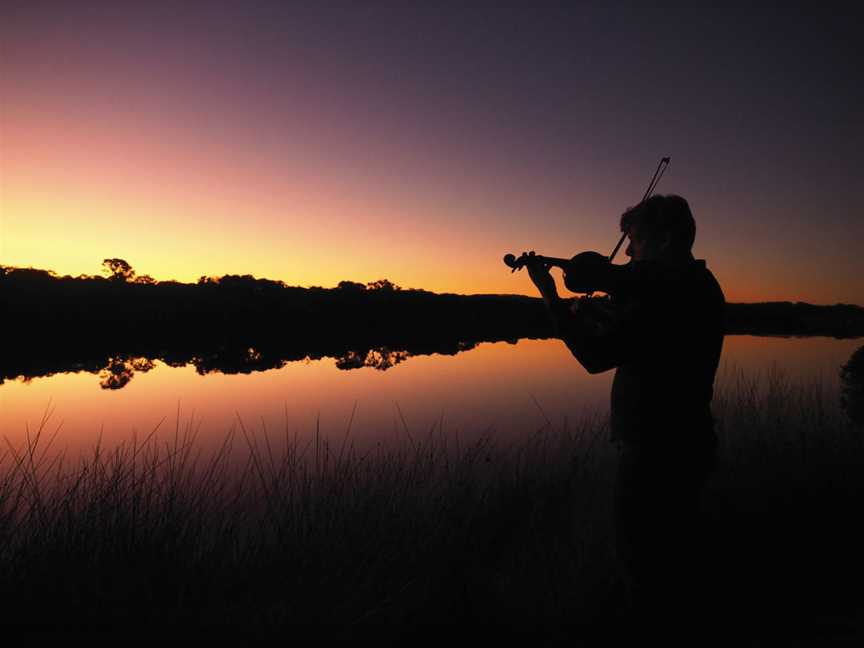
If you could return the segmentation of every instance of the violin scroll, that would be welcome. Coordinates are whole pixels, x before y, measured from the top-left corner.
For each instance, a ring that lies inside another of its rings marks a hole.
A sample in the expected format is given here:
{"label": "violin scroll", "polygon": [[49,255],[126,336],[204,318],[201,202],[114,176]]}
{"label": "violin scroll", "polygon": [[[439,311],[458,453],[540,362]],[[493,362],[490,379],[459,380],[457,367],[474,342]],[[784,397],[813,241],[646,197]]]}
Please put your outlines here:
{"label": "violin scroll", "polygon": [[533,251],[528,253],[523,252],[518,258],[513,254],[506,254],[503,259],[504,264],[511,268],[512,272],[519,270],[531,263],[542,263],[550,267],[556,266],[565,269],[565,266],[569,263],[568,259],[549,257],[537,255]]}

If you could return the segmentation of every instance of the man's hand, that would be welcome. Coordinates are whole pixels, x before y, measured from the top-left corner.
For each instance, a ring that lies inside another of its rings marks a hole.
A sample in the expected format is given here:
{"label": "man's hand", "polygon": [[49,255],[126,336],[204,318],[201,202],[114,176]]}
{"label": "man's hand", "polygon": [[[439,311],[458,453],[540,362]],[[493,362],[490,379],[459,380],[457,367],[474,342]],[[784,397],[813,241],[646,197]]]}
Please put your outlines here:
{"label": "man's hand", "polygon": [[549,266],[539,260],[530,260],[534,255],[533,251],[527,255],[529,260],[525,265],[531,278],[547,305],[553,303],[559,299],[555,282],[549,271]]}
{"label": "man's hand", "polygon": [[564,282],[568,289],[577,293],[589,293],[600,290],[605,292],[609,292],[613,280],[612,267],[608,258],[596,252],[581,252],[573,257],[564,272]]}

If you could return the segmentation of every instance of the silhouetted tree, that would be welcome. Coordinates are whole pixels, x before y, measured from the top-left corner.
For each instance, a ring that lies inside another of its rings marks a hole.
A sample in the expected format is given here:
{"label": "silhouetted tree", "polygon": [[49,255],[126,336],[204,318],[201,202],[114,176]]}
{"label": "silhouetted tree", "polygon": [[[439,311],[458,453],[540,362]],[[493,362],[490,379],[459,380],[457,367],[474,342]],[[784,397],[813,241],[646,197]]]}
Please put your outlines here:
{"label": "silhouetted tree", "polygon": [[100,385],[103,389],[116,390],[121,389],[127,385],[132,379],[136,372],[145,373],[153,369],[156,365],[151,359],[140,357],[125,359],[120,357],[110,358],[108,365],[99,372]]}
{"label": "silhouetted tree", "polygon": [[243,287],[250,288],[255,287],[257,281],[254,276],[247,274],[243,275],[224,275],[216,280],[219,285],[225,287]]}
{"label": "silhouetted tree", "polygon": [[378,370],[384,371],[408,359],[411,356],[407,350],[391,350],[386,347],[382,347],[370,350],[365,360],[364,365],[368,367],[372,367]]}
{"label": "silhouetted tree", "polygon": [[135,371],[141,373],[145,373],[150,371],[155,367],[155,363],[151,359],[144,357],[137,357],[127,361]]}
{"label": "silhouetted tree", "polygon": [[105,258],[101,264],[106,267],[103,271],[110,275],[109,279],[113,281],[125,282],[130,281],[134,277],[135,273],[130,264],[122,258]]}
{"label": "silhouetted tree", "polygon": [[135,278],[134,283],[139,284],[154,285],[158,282],[149,275],[140,275]]}
{"label": "silhouetted tree", "polygon": [[391,350],[386,347],[377,347],[371,349],[350,351],[336,358],[335,364],[338,369],[345,370],[360,369],[358,368],[369,367],[383,371],[388,369],[408,359],[411,355],[409,351],[405,350]]}
{"label": "silhouetted tree", "polygon": [[27,268],[8,268],[4,276],[8,277],[15,280],[29,282],[36,281],[44,283],[49,283],[58,277],[53,270],[42,270],[29,267]]}
{"label": "silhouetted tree", "polygon": [[401,290],[401,287],[393,283],[387,279],[380,279],[373,282],[366,283],[369,290],[390,291],[397,291]]}
{"label": "silhouetted tree", "polygon": [[342,370],[349,370],[361,368],[365,366],[365,361],[368,352],[364,350],[365,351],[349,351],[336,359],[335,364],[336,368]]}
{"label": "silhouetted tree", "polygon": [[345,280],[339,282],[337,286],[338,290],[349,291],[355,291],[357,292],[366,290],[366,286],[361,283]]}

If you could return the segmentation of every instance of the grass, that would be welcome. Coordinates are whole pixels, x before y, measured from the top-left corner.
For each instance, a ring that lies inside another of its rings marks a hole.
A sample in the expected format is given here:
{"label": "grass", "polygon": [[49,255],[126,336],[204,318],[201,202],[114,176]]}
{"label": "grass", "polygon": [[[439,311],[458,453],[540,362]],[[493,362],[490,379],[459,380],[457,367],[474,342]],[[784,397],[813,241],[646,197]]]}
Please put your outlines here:
{"label": "grass", "polygon": [[[8,444],[0,459],[0,621],[10,624],[75,628],[112,627],[226,627],[266,633],[302,623],[324,623],[355,627],[368,624],[479,623],[588,627],[609,616],[605,603],[617,577],[609,509],[615,453],[607,440],[606,422],[596,416],[574,426],[544,426],[511,445],[496,444],[491,433],[468,445],[435,426],[419,439],[406,431],[399,443],[359,450],[347,430],[344,439],[301,441],[287,434],[278,439],[239,421],[218,450],[204,453],[195,422],[177,422],[167,437],[158,429],[108,452],[98,444],[90,455],[73,461],[53,451],[47,416],[20,448]],[[853,595],[863,574],[857,518],[864,493],[864,437],[846,419],[823,384],[794,384],[778,373],[755,379],[733,374],[714,398],[721,444],[719,465],[706,498],[711,574],[720,625],[734,626],[757,619],[791,627],[798,609],[818,619],[833,614],[849,618],[864,597]]]}

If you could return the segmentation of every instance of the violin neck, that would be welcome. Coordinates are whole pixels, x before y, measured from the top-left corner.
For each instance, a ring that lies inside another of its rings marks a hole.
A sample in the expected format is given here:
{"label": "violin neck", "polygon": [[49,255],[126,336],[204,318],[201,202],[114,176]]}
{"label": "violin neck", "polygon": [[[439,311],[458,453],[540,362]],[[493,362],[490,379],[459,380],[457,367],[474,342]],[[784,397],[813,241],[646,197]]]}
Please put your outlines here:
{"label": "violin neck", "polygon": [[570,259],[556,258],[555,257],[539,256],[539,255],[535,258],[542,260],[542,262],[548,265],[558,267],[565,270],[570,263]]}

